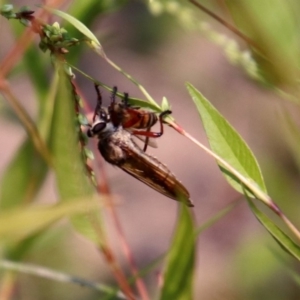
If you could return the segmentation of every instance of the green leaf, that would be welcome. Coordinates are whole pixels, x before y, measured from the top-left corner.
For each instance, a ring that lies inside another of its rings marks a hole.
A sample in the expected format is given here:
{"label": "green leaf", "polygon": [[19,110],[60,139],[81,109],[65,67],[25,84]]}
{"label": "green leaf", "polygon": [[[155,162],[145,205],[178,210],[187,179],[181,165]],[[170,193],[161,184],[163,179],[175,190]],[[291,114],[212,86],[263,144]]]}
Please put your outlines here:
{"label": "green leaf", "polygon": [[[137,98],[129,97],[128,99],[130,104],[136,106],[149,109],[155,112],[161,113],[163,111],[157,103],[152,99],[149,96],[147,97],[148,101],[145,101]],[[69,64],[72,68],[93,82],[104,88],[109,91],[112,92],[112,88],[99,81],[95,80],[95,79],[76,67],[76,66]],[[135,81],[132,81],[140,88],[138,89],[142,90],[143,94],[148,94],[142,86],[140,85]],[[119,98],[124,99],[124,94],[119,92],[116,94]],[[127,78],[127,74],[131,79],[133,77],[129,76],[126,72],[126,76]]]}
{"label": "green leaf", "polygon": [[19,241],[29,237],[65,216],[68,216],[76,214],[85,214],[89,210],[95,210],[99,205],[95,198],[91,201],[85,198],[79,199],[73,199],[74,201],[67,203],[60,203],[56,205],[39,206],[33,207],[31,205],[28,207],[23,207],[12,210],[5,210],[0,213],[0,241]]}
{"label": "green leaf", "polygon": [[[1,210],[9,208],[12,209],[15,207],[33,202],[35,198],[46,178],[48,167],[43,159],[35,149],[31,141],[28,137],[19,148],[15,156],[8,166],[6,171],[2,179],[0,190],[0,204]],[[49,130],[52,119],[52,107],[53,99],[49,99],[48,94],[50,95],[49,88],[49,79],[46,75],[46,65],[43,60],[43,58],[35,47],[30,47],[25,53],[23,60],[29,75],[34,83],[39,114],[38,115],[37,127],[43,139],[47,141],[49,134]],[[28,236],[20,242],[11,243],[3,249],[3,255],[16,261],[21,259],[38,242],[45,232],[38,231],[32,235]],[[17,32],[20,26],[16,26],[14,31]]]}
{"label": "green leaf", "polygon": [[[236,201],[228,205],[219,212],[218,212],[197,228],[195,228],[194,232],[195,240],[197,239],[198,235],[199,235],[204,231],[209,228],[210,228],[221,219],[234,209],[241,201]],[[158,267],[168,255],[168,251],[165,252],[151,262],[141,269],[140,269],[138,273],[138,277],[142,278]],[[131,283],[135,282],[136,278],[137,277],[133,277],[128,280],[130,284]],[[173,247],[168,250],[173,251]]]}
{"label": "green leaf", "polygon": [[[140,99],[131,97],[127,99],[130,101],[129,102],[131,105],[143,108],[145,108],[158,113],[161,113],[163,110],[156,105],[151,104],[153,103]],[[122,98],[123,98],[123,96],[119,96]]]}
{"label": "green leaf", "polygon": [[279,245],[288,253],[293,256],[297,259],[300,260],[300,247],[288,236],[271,220],[264,214],[260,211],[257,208],[252,201],[248,198],[248,202],[250,207],[252,211],[255,215],[258,220],[267,230]]}
{"label": "green leaf", "polygon": [[163,97],[161,107],[163,111],[170,110],[171,110],[171,107],[166,97]]}
{"label": "green leaf", "polygon": [[[257,161],[247,144],[228,122],[204,96],[190,84],[187,85],[188,90],[197,108],[202,120],[204,128],[208,137],[209,142],[212,149],[216,154],[227,162],[241,174],[246,178],[251,180],[256,185],[264,192],[266,192],[265,184]],[[219,162],[219,166],[225,177],[232,186],[238,191],[242,193],[244,192],[244,188],[240,185],[240,180],[237,178]]]}
{"label": "green leaf", "polygon": [[3,5],[0,11],[2,13],[7,13],[12,11],[13,9],[13,5],[9,4],[4,4],[6,5]]}
{"label": "green leaf", "polygon": [[44,159],[38,154],[29,138],[28,138],[19,149],[17,153],[9,165],[1,181],[0,194],[0,205],[1,209],[10,208],[20,204],[31,203],[33,200],[44,180],[48,169]]}
{"label": "green leaf", "polygon": [[[123,293],[119,289],[113,288],[105,284],[100,283],[87,280],[83,278],[71,275],[70,274],[61,272],[30,263],[23,263],[12,261],[13,260],[2,259],[0,262],[0,269],[13,271],[18,272],[25,275],[34,275],[38,277],[56,281],[62,283],[69,283],[78,285],[82,287],[86,287],[92,290],[104,293],[101,299],[108,299],[113,293],[114,300],[119,299],[127,299]],[[104,295],[108,296],[104,298]]]}
{"label": "green leaf", "polygon": [[[75,96],[69,79],[62,69],[58,72],[60,77],[58,91],[55,102],[53,125],[51,133],[51,144],[55,167],[55,172],[59,195],[62,201],[69,201],[75,198],[86,197],[90,196],[96,191],[87,176],[86,168],[84,166],[81,154],[79,150],[78,134],[79,126],[75,112]],[[90,219],[97,220],[97,210],[84,217],[77,217],[72,219],[74,227],[87,237],[94,241],[99,241],[91,224]]]}
{"label": "green leaf", "polygon": [[[122,4],[118,2],[118,3],[110,1],[87,0],[85,1],[80,1],[72,2],[68,8],[68,11],[70,15],[74,16],[89,28],[93,27],[92,26],[100,15],[107,14],[113,10],[117,10]],[[79,44],[75,51],[70,51],[68,54],[68,62],[72,62],[77,64],[78,58],[80,54],[86,45],[84,44]],[[66,24],[65,28],[66,28],[70,36],[75,36],[77,33],[77,29],[70,24]]]}
{"label": "green leaf", "polygon": [[60,17],[64,19],[70,23],[76,28],[89,39],[92,43],[92,47],[96,49],[101,52],[103,51],[102,47],[100,43],[94,34],[81,22],[79,20],[68,14],[59,10],[54,9],[47,7],[43,7],[47,10]]}
{"label": "green leaf", "polygon": [[183,205],[181,205],[181,209],[180,216],[174,238],[167,259],[167,265],[164,277],[164,283],[161,295],[160,300],[168,300],[172,299],[181,300],[192,300],[192,286],[194,274],[195,254],[196,239],[194,232],[194,226],[190,210]]}

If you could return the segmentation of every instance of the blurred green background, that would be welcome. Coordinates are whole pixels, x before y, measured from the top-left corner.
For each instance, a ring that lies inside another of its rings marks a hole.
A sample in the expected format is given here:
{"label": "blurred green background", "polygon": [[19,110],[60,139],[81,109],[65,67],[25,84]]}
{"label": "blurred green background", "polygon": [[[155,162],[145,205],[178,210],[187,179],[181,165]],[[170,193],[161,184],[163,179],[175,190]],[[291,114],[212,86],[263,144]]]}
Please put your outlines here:
{"label": "blurred green background", "polygon": [[[243,31],[255,43],[251,46],[187,1],[63,1],[58,8],[69,13],[87,25],[100,41],[108,57],[137,79],[158,102],[165,96],[172,106],[173,115],[179,124],[206,146],[207,140],[198,115],[185,87],[185,82],[190,82],[210,100],[244,138],[258,159],[269,193],[294,224],[299,228],[299,135],[298,131],[299,101],[299,16],[300,4],[297,0],[201,1],[206,7]],[[299,263],[283,251],[257,221],[243,201],[231,212],[201,234],[198,240],[196,274],[194,285],[194,299],[299,299]],[[169,248],[177,214],[177,203],[162,196],[118,169],[105,164],[105,170],[111,190],[118,196],[117,213],[138,266],[141,270]],[[195,145],[170,128],[165,128],[165,135],[158,140],[159,148],[147,150],[171,169],[188,189],[195,204],[195,219],[199,226],[241,196],[227,184],[213,159],[197,149]],[[11,257],[96,281],[111,284],[114,280],[104,258],[92,243],[74,231],[68,222],[64,221],[45,230],[40,237],[16,254],[16,244],[9,245],[12,250],[8,251],[6,241],[3,255],[9,251]],[[32,118],[41,121],[47,110],[46,100],[51,86],[53,72],[49,56],[38,49],[38,38],[6,77],[18,100],[26,109]],[[15,299],[102,299],[100,295],[87,288],[20,274]],[[135,97],[143,98],[142,94],[132,83],[84,45],[70,50],[66,60],[96,79],[110,86],[115,86]],[[26,133],[5,99],[0,97],[0,169],[2,193],[7,183],[14,190],[14,180],[5,181],[7,170],[12,168],[10,163],[14,158],[26,137]],[[22,200],[23,204],[36,203],[55,203],[58,198],[53,171],[48,172],[33,156],[32,161],[20,158],[15,177],[35,169],[34,190]],[[0,62],[5,58],[24,29],[17,21],[0,18]],[[93,83],[76,72],[76,83],[91,108],[95,106],[96,98]],[[105,225],[114,250],[126,271],[127,266],[110,216],[105,214]],[[153,300],[158,295],[158,278],[164,265],[159,265],[144,278]],[[29,5],[36,10],[34,1],[12,1],[15,6]],[[1,202],[1,209],[14,207],[17,200],[11,197],[11,202]],[[80,33],[66,23],[69,33],[80,39]],[[107,105],[110,101],[108,92],[102,91]],[[59,19],[50,17],[49,24]]]}

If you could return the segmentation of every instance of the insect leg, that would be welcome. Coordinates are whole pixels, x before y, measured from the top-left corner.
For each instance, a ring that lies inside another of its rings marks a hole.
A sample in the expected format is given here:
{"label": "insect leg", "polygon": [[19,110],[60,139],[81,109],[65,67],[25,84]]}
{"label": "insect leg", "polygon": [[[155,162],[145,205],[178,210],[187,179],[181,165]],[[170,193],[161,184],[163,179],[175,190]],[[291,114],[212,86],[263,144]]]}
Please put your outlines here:
{"label": "insect leg", "polygon": [[160,132],[158,133],[156,133],[156,137],[160,137],[163,133],[163,118],[168,115],[172,113],[170,110],[167,110],[165,111],[161,113],[160,113],[159,117],[160,127]]}
{"label": "insect leg", "polygon": [[128,93],[124,93],[124,98],[122,100],[122,104],[124,105],[124,109],[125,108],[140,109],[140,107],[131,105],[129,102],[129,95]]}
{"label": "insect leg", "polygon": [[[146,136],[145,142],[144,145],[143,151],[146,152],[149,141],[149,136]],[[148,127],[146,131],[146,132],[150,132],[150,127]]]}
{"label": "insect leg", "polygon": [[116,97],[117,92],[117,88],[115,85],[112,90],[111,97],[111,105],[114,105],[116,101],[115,99]]}
{"label": "insect leg", "polygon": [[128,93],[124,93],[124,100],[123,98],[124,105],[126,108],[130,106],[128,98],[129,98],[129,94]]}
{"label": "insect leg", "polygon": [[[152,133],[157,135],[154,137],[160,137],[163,133],[163,118],[164,116],[172,113],[170,110],[169,110],[162,112],[159,116],[159,120],[161,128],[161,129],[160,133]],[[149,135],[147,136],[146,137],[144,146],[143,150],[145,153],[149,142]],[[146,131],[147,132],[148,132],[149,134],[151,126],[150,128],[149,126]]]}

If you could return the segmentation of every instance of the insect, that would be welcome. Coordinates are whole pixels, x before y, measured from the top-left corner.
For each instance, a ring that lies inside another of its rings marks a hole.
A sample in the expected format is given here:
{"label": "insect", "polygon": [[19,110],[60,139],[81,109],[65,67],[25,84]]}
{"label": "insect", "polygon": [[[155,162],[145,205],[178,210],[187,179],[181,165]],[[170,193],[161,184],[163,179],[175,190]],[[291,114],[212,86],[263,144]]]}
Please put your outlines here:
{"label": "insect", "polygon": [[[123,102],[116,102],[117,87],[114,87],[112,93],[111,98],[111,102],[108,108],[108,112],[110,117],[110,120],[116,128],[120,123],[124,129],[129,130],[136,136],[145,141],[143,150],[146,151],[148,145],[155,146],[152,140],[149,144],[149,138],[155,138],[160,137],[163,133],[163,119],[166,115],[171,114],[171,110],[167,110],[157,115],[157,113],[146,110],[139,107],[134,107],[129,104],[128,97],[128,93],[124,93],[124,98]],[[150,131],[151,127],[155,125],[159,120],[160,126],[160,132],[154,132]],[[101,94],[99,90],[98,85],[95,84],[95,88],[97,93],[98,98],[98,102],[100,106],[102,105]],[[145,139],[141,138],[145,136]]]}
{"label": "insect", "polygon": [[160,193],[176,201],[178,196],[182,196],[186,205],[192,207],[194,206],[192,202],[189,198],[189,193],[186,188],[182,185],[166,166],[153,157],[144,152],[132,139],[132,133],[124,129],[121,122],[118,124],[114,124],[111,122],[109,113],[102,107],[100,100],[99,99],[94,114],[93,123],[90,127],[87,132],[88,137],[98,137],[98,148],[104,159],[111,164],[116,166]]}

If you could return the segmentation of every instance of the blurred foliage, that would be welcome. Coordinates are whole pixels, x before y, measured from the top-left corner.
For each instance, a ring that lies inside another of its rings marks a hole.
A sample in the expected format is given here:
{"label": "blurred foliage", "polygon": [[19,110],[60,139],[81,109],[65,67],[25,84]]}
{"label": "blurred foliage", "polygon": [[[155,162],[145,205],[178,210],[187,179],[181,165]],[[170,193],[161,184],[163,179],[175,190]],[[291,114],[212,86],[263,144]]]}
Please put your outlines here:
{"label": "blurred foliage", "polygon": [[164,284],[160,298],[161,300],[174,299],[184,299],[188,300],[193,299],[193,288],[195,260],[195,243],[196,241],[194,233],[194,226],[190,211],[185,206],[181,205],[181,214],[173,242],[169,251],[167,262],[167,266],[164,278]]}
{"label": "blurred foliage", "polygon": [[[29,134],[19,146],[0,182],[0,236],[2,257],[24,262],[41,241],[47,237],[50,226],[65,217],[70,219],[75,229],[92,241],[94,247],[101,247],[103,252],[107,251],[104,223],[99,206],[92,201],[95,190],[86,165],[85,144],[78,113],[80,101],[72,84],[72,70],[66,71],[57,66],[57,56],[42,53],[33,42],[23,54],[21,63],[15,65],[6,79],[11,81],[16,75],[29,77],[34,89],[37,111],[36,119],[30,119],[50,151],[53,159],[53,166],[49,165],[35,146]],[[169,38],[178,34],[178,24],[183,25],[182,35],[192,31],[198,32],[223,49],[223,53],[233,65],[241,67],[256,85],[267,87],[282,99],[279,109],[281,117],[273,128],[283,128],[282,142],[287,147],[295,165],[295,179],[280,170],[280,164],[266,181],[275,184],[268,189],[283,198],[278,203],[284,203],[284,210],[297,215],[299,209],[292,199],[299,199],[299,127],[296,121],[299,113],[299,62],[300,46],[298,13],[300,6],[297,0],[255,0],[201,1],[220,15],[250,39],[251,43],[246,42],[232,34],[224,34],[217,23],[188,1],[173,0],[140,2],[130,1],[72,1],[66,12],[89,28],[106,16],[116,14],[128,21],[132,38],[128,42],[128,47],[137,52],[149,55],[151,51]],[[224,276],[223,280],[231,284],[233,299],[299,299],[299,291],[296,281],[299,268],[292,257],[285,257],[286,253],[274,244],[269,251],[268,235],[241,241],[230,265],[232,278]],[[191,84],[189,90],[201,116],[212,149],[241,173],[254,189],[259,187],[264,193],[266,189],[256,158],[243,140],[229,123]],[[163,285],[160,289],[161,299],[193,299],[192,288],[196,290],[197,284],[194,274],[196,267],[196,236],[194,232],[195,221],[186,209],[182,209],[179,215],[173,241],[168,251]],[[299,259],[299,247],[277,217],[264,215],[259,208],[250,205],[254,213],[271,234],[285,249]],[[54,174],[59,204],[38,206],[36,201],[49,173]],[[78,39],[79,43],[65,56],[69,64],[77,65],[86,49],[82,34],[70,23],[63,26],[71,37]],[[222,171],[236,189],[243,194],[245,186],[218,161]],[[2,272],[2,293],[7,287],[15,287],[19,281],[10,282],[8,272]],[[22,26],[13,20],[8,20],[17,41],[23,31]],[[59,233],[51,237],[51,246],[64,243]],[[292,114],[284,108],[286,100],[293,100]],[[124,298],[123,294],[111,295],[111,291],[105,294],[112,299]],[[276,212],[274,201],[270,198],[265,203]],[[111,264],[118,264],[106,253],[106,263]],[[9,10],[9,6],[2,6],[2,16]],[[66,299],[63,291],[54,295]],[[93,295],[89,299],[98,299],[98,295]],[[110,281],[108,274],[103,281]],[[163,101],[164,107],[168,106],[167,101]],[[196,295],[195,299],[200,299],[202,295]],[[117,293],[121,287],[118,281]]]}

